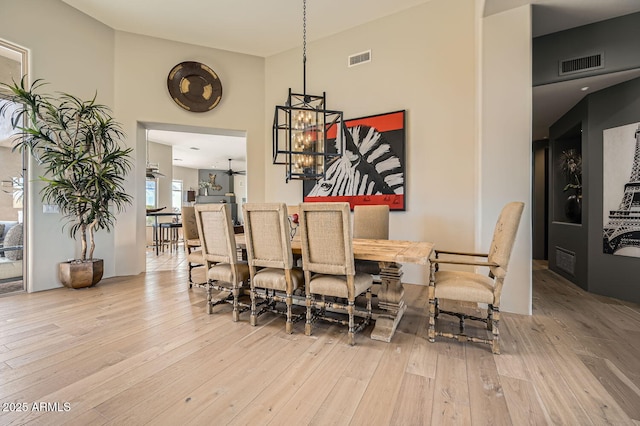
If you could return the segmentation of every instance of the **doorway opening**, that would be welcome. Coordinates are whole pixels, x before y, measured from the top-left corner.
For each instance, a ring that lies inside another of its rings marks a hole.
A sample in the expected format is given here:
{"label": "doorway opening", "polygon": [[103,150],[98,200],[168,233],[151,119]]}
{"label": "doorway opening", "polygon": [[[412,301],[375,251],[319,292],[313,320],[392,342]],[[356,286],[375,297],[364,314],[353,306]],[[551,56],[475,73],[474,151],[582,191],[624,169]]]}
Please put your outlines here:
{"label": "doorway opening", "polygon": [[[27,154],[12,150],[14,139],[18,132],[12,128],[10,119],[11,111],[15,109],[7,99],[7,93],[0,90],[0,106],[4,105],[7,109],[6,114],[0,117],[0,295],[10,294],[23,291],[28,288],[28,277],[26,265],[28,249],[27,240],[28,227],[26,219],[28,186],[27,171]],[[23,78],[27,78],[28,66],[28,50],[14,44],[0,39],[0,82],[11,84],[13,81],[18,82]]]}
{"label": "doorway opening", "polygon": [[247,155],[246,132],[190,126],[150,123],[142,123],[145,130],[145,140],[144,144],[146,164],[145,190],[146,218],[146,271],[175,269],[183,266],[187,270],[184,240],[181,223],[181,211],[183,207],[206,203],[229,203],[235,225],[243,225],[242,206],[247,200]]}

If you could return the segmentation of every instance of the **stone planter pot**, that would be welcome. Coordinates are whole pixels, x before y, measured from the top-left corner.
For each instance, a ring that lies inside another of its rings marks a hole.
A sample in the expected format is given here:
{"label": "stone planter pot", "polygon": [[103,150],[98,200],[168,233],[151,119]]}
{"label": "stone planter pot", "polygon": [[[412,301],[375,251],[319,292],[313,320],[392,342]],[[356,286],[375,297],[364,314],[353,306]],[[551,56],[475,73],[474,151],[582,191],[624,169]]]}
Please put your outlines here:
{"label": "stone planter pot", "polygon": [[63,285],[66,287],[77,289],[92,286],[98,283],[101,279],[103,275],[103,259],[91,259],[93,260],[81,261],[70,261],[59,263],[59,278]]}

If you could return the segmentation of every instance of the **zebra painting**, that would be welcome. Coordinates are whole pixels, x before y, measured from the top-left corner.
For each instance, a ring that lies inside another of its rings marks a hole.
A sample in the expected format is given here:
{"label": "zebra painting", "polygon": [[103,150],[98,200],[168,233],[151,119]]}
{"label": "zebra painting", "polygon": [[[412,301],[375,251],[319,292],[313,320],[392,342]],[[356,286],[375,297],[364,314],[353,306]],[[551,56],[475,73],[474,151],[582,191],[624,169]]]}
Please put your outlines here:
{"label": "zebra painting", "polygon": [[[398,121],[402,125],[401,129],[387,128],[385,133],[376,127],[375,116],[372,121],[365,119],[350,120],[346,122],[345,140],[336,139],[336,144],[344,143],[342,156],[335,159],[329,166],[324,178],[307,185],[305,192],[305,201],[349,201],[351,205],[364,204],[387,204],[393,209],[404,209],[404,188],[405,182],[403,160],[397,151],[404,149],[404,110],[393,114],[398,114]],[[389,139],[395,140],[395,150]]]}

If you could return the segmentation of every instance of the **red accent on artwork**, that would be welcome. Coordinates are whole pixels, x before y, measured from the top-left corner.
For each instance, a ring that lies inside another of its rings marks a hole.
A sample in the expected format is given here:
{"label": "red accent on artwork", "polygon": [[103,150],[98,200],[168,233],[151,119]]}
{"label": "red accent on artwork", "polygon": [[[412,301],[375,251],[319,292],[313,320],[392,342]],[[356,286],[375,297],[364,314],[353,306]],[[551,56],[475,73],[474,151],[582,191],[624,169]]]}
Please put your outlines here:
{"label": "red accent on artwork", "polygon": [[[349,128],[363,124],[376,128],[380,132],[384,132],[396,130],[400,130],[404,128],[404,111],[399,111],[395,113],[385,114],[376,116],[345,120],[345,125]],[[333,126],[327,130],[327,138],[332,139],[336,137],[337,131],[337,126]]]}
{"label": "red accent on artwork", "polygon": [[388,205],[391,210],[402,210],[404,205],[404,195],[400,194],[385,194],[381,195],[348,196],[321,196],[309,197],[311,196],[304,197],[304,202],[349,202],[351,210],[356,205]]}

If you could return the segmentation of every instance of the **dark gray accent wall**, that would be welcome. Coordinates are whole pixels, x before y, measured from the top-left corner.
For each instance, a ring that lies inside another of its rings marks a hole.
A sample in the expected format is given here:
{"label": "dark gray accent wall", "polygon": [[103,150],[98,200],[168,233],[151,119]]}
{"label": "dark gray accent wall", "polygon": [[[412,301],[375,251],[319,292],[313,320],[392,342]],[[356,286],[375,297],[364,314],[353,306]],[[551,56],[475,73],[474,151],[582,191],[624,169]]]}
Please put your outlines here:
{"label": "dark gray accent wall", "polygon": [[210,195],[220,196],[224,197],[227,192],[233,192],[233,179],[226,174],[226,170],[208,169],[198,169],[198,178],[199,182],[203,181],[208,182],[210,181],[209,174],[216,175],[215,182],[222,187],[220,191],[212,191]]}
{"label": "dark gray accent wall", "polygon": [[[552,221],[549,227],[549,267],[583,288],[591,292],[634,302],[640,302],[640,258],[603,254],[603,130],[640,122],[640,77],[588,95],[550,128],[551,170],[556,166],[553,162],[561,146],[557,142],[569,130],[579,122],[582,127],[583,192],[583,212],[581,224],[571,224]],[[562,270],[556,262],[557,247],[575,253],[575,274],[569,274]],[[557,198],[550,194],[549,217],[553,218],[557,213]],[[552,172],[550,176],[550,192],[557,191],[557,187],[553,180],[559,177]]]}
{"label": "dark gray accent wall", "polygon": [[238,223],[238,208],[235,195],[231,196],[225,194],[234,192],[234,183],[233,176],[228,175],[226,170],[206,169],[198,169],[198,179],[200,183],[201,181],[210,182],[209,174],[216,175],[215,184],[221,186],[220,191],[210,191],[207,196],[199,195],[199,189],[197,192],[196,203],[200,204],[215,203],[230,203],[231,215],[234,224]]}
{"label": "dark gray accent wall", "polygon": [[548,148],[548,140],[541,140],[533,142],[533,186],[532,190],[533,196],[532,217],[533,253],[533,259],[548,260],[547,254],[548,218]]}
{"label": "dark gray accent wall", "polygon": [[[534,38],[532,46],[533,56],[533,85],[535,86],[631,69],[640,68],[640,13],[627,15],[547,35]],[[562,76],[558,74],[559,62],[563,60],[595,54],[604,52],[604,68]]]}
{"label": "dark gray accent wall", "polygon": [[588,143],[588,131],[585,126],[588,115],[588,103],[586,98],[581,101],[550,127],[549,146],[550,163],[549,180],[549,208],[548,212],[549,222],[548,250],[549,268],[583,288],[588,289],[587,267],[588,263],[587,240],[587,225],[590,219],[584,213],[589,202],[590,192],[583,179],[583,211],[581,223],[572,223],[565,215],[565,202],[569,193],[563,190],[567,182],[562,173],[559,158],[563,151],[571,148],[575,148],[582,152],[583,162],[583,177],[589,172],[584,146]]}
{"label": "dark gray accent wall", "polygon": [[605,254],[602,247],[603,231],[603,219],[602,215],[603,197],[603,130],[638,122],[640,122],[640,78],[638,78],[589,95],[589,116],[588,120],[589,136],[587,147],[589,158],[589,174],[587,175],[590,198],[587,215],[591,218],[588,227],[589,277],[588,291],[640,303],[640,258]]}

